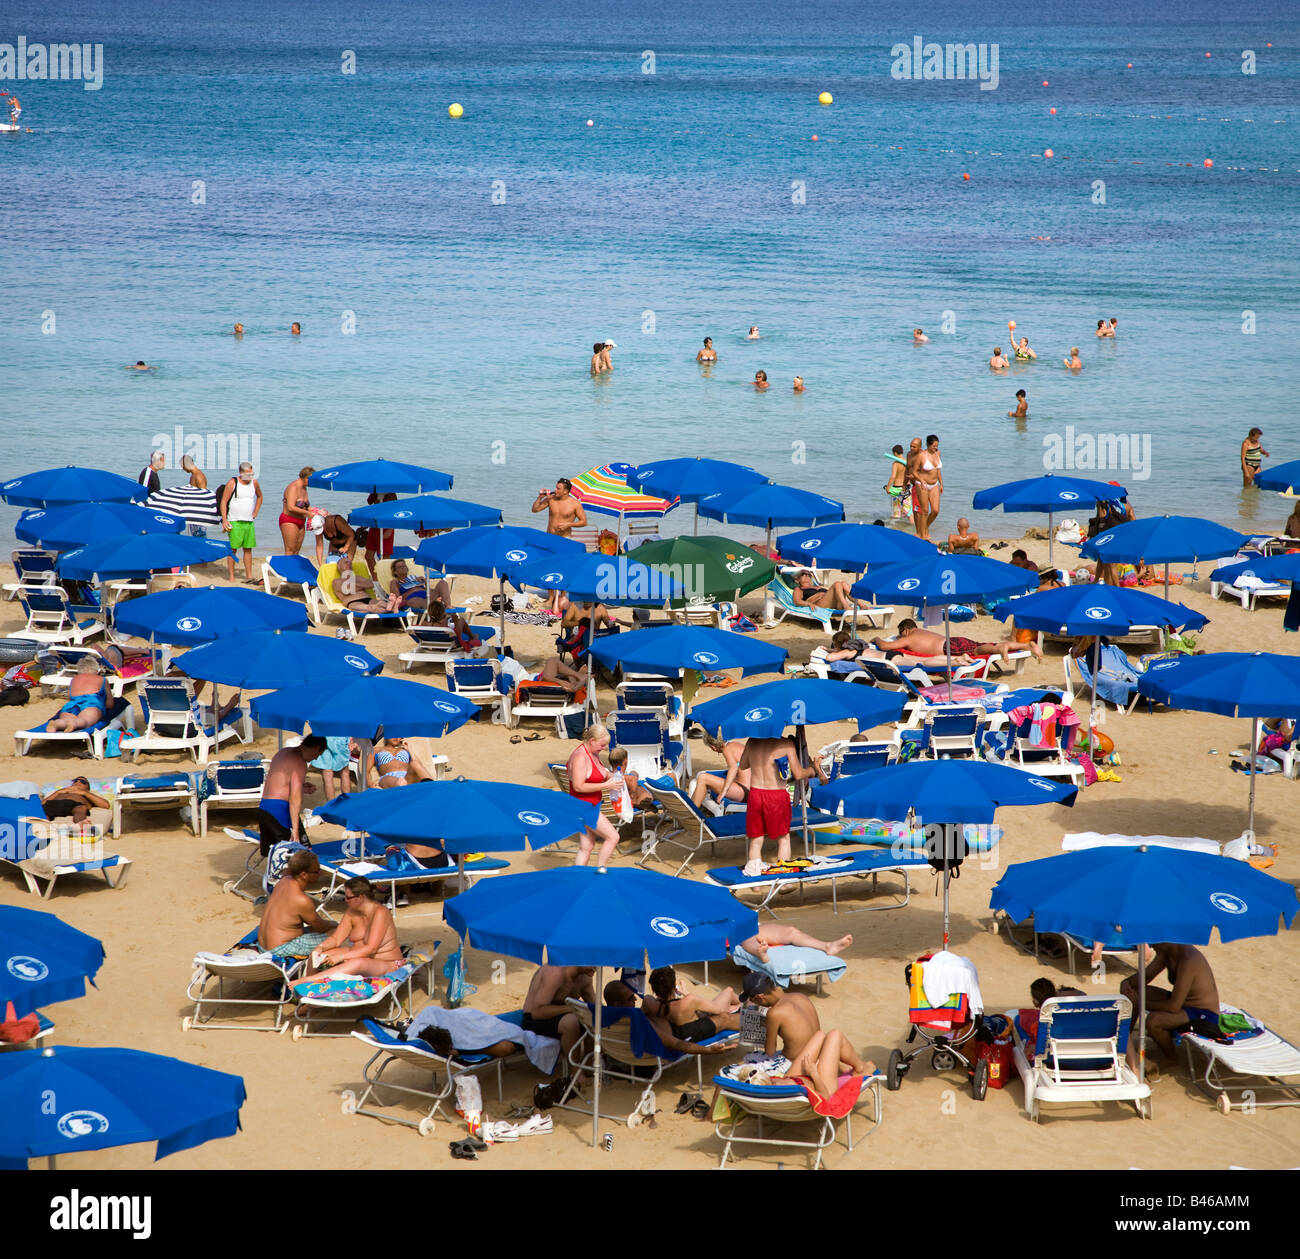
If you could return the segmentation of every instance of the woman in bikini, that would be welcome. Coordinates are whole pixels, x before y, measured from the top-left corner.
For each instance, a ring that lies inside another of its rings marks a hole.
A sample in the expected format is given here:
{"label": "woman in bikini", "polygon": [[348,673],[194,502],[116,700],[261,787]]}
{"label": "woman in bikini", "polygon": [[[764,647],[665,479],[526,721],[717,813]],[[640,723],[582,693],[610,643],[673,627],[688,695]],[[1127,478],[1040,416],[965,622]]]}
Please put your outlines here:
{"label": "woman in bikini", "polygon": [[[607,729],[597,722],[585,729],[581,742],[568,759],[569,795],[599,808],[606,794],[616,787],[621,791],[623,785],[606,772],[600,761],[600,754],[608,747],[610,739]],[[578,852],[574,865],[584,866],[588,863],[595,841],[599,837],[601,841],[597,864],[602,868],[606,867],[617,846],[619,835],[611,821],[601,813],[593,828],[588,828],[578,837]]]}
{"label": "woman in bikini", "polygon": [[297,478],[285,488],[282,498],[282,508],[278,520],[285,555],[295,555],[299,553],[305,537],[307,517],[310,506],[307,482],[316,469],[309,466],[301,468]]}
{"label": "woman in bikini", "polygon": [[834,581],[828,586],[817,585],[811,572],[805,570],[798,575],[793,593],[793,598],[796,605],[838,610],[852,608],[855,602],[851,596],[848,583],[841,581]]}
{"label": "woman in bikini", "polygon": [[918,446],[909,456],[909,473],[913,488],[913,521],[917,536],[929,542],[929,526],[938,515],[938,505],[933,493],[941,487],[940,472],[935,463],[937,455],[928,448],[930,442],[937,442],[937,438],[930,436],[925,447]]}
{"label": "woman in bikini", "polygon": [[923,470],[927,462],[931,464],[936,482],[929,488],[930,512],[926,528],[926,538],[929,539],[929,530],[939,515],[944,487],[938,435],[929,435],[926,440],[926,452],[922,464]]}
{"label": "woman in bikini", "polygon": [[353,877],[344,884],[345,913],[338,926],[314,952],[306,978],[306,982],[319,983],[349,976],[377,976],[387,974],[402,964],[404,959],[398,944],[394,921],[388,908],[379,902],[372,884],[365,878]]}
{"label": "woman in bikini", "polygon": [[730,986],[711,999],[679,986],[677,974],[672,967],[662,967],[652,971],[648,978],[651,994],[642,998],[642,1008],[648,1016],[666,1019],[677,1039],[694,1043],[709,1040],[721,1031],[739,1030],[739,997]]}
{"label": "woman in bikini", "polygon": [[382,789],[405,786],[408,781],[411,770],[411,754],[406,748],[404,739],[399,738],[386,738],[382,746],[374,751],[373,768],[376,780],[374,785]]}
{"label": "woman in bikini", "polygon": [[1270,453],[1261,446],[1262,430],[1253,426],[1242,443],[1240,454],[1240,459],[1243,478],[1243,487],[1249,487],[1253,485],[1262,465],[1262,459]]}
{"label": "woman in bikini", "polygon": [[374,613],[399,611],[400,607],[396,597],[385,597],[370,579],[357,573],[349,567],[339,572],[332,584],[333,594],[348,611],[364,613]]}
{"label": "woman in bikini", "polygon": [[[424,580],[411,575],[406,559],[399,559],[392,564],[392,581],[388,592],[396,602],[396,610],[410,610],[425,611],[429,605]],[[433,598],[445,605],[450,595],[448,584],[445,579],[440,579],[429,588]]]}
{"label": "woman in bikini", "polygon": [[725,799],[743,803],[747,800],[751,772],[747,769],[737,770],[735,781],[724,798],[722,794],[729,772],[738,765],[745,746],[743,739],[724,742],[711,734],[705,733],[704,743],[712,751],[724,756],[727,771],[721,774],[703,772],[697,776],[691,792],[692,802],[698,810],[710,794],[720,802]]}

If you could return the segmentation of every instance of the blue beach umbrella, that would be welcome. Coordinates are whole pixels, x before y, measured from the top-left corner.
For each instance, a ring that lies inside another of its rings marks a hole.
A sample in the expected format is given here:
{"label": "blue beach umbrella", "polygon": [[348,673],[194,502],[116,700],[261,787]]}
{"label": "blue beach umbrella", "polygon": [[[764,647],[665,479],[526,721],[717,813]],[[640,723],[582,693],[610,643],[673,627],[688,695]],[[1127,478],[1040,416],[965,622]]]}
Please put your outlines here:
{"label": "blue beach umbrella", "polygon": [[58,551],[79,547],[98,539],[130,534],[150,533],[179,534],[186,528],[184,517],[130,503],[82,503],[71,506],[30,510],[23,513],[15,528],[16,538],[30,544]]}
{"label": "blue beach umbrella", "polygon": [[0,483],[0,497],[10,505],[29,507],[50,507],[81,504],[91,502],[142,502],[149,496],[147,487],[120,475],[98,469],[69,465],[22,475]]}
{"label": "blue beach umbrella", "polygon": [[[1024,806],[1057,803],[1073,806],[1078,792],[1073,784],[1059,783],[1007,766],[982,761],[922,760],[871,770],[816,787],[812,795],[815,805],[854,816],[900,821],[913,817],[924,825],[992,824],[997,807]],[[956,846],[945,837],[943,850],[944,874],[943,948],[949,947],[949,861]]]}
{"label": "blue beach umbrella", "polygon": [[318,813],[329,821],[388,840],[435,843],[450,855],[460,856],[477,851],[493,852],[535,850],[562,841],[596,824],[598,808],[557,790],[502,782],[466,780],[417,782],[401,792],[376,788],[339,798]]}
{"label": "blue beach umbrella", "polygon": [[[0,906],[0,1016],[11,1001],[19,1018],[42,1006],[84,996],[86,980],[93,984],[106,955],[101,941],[65,924],[54,915],[14,906]],[[22,816],[45,817],[35,796],[33,810],[28,802],[3,802],[23,805]],[[11,819],[6,812],[2,826],[16,834],[21,834],[17,811]]]}
{"label": "blue beach umbrella", "polygon": [[625,670],[672,676],[680,669],[709,670],[740,668],[743,675],[780,672],[788,653],[786,649],[743,635],[702,626],[674,625],[641,629],[631,633],[608,636],[592,646],[591,655],[608,667],[622,666]]}
{"label": "blue beach umbrella", "polygon": [[[1222,942],[1274,933],[1292,923],[1300,906],[1295,888],[1240,861],[1208,853],[1144,846],[1099,847],[1009,866],[990,894],[991,907],[1004,910],[1013,921],[1022,921],[1033,913],[1036,931],[1069,933],[1086,939],[1138,948],[1139,974],[1145,972],[1145,945],[1156,942],[1208,945],[1216,928]],[[1139,983],[1139,1078],[1145,1077],[1145,983]]]}
{"label": "blue beach umbrella", "polygon": [[315,683],[331,683],[354,676],[378,674],[385,663],[355,643],[296,631],[269,630],[240,633],[219,638],[184,653],[173,662],[190,677],[251,690],[269,690]]}
{"label": "blue beach umbrella", "polygon": [[1168,571],[1170,562],[1220,558],[1236,554],[1248,540],[1245,535],[1209,520],[1196,517],[1160,516],[1126,522],[1086,541],[1081,548],[1081,557],[1106,563],[1163,564],[1165,571],[1165,593],[1168,594]]}
{"label": "blue beach umbrella", "polygon": [[784,558],[797,562],[815,563],[826,568],[860,572],[870,565],[884,566],[903,563],[935,554],[934,544],[910,534],[883,526],[860,523],[842,522],[821,526],[778,537],[775,550]]}
{"label": "blue beach umbrella", "polygon": [[1300,552],[1292,552],[1237,561],[1220,567],[1211,572],[1210,581],[1234,585],[1237,579],[1244,576],[1255,577],[1261,581],[1282,582],[1300,582]]}
{"label": "blue beach umbrella", "polygon": [[306,631],[307,627],[306,611],[302,604],[245,587],[217,587],[207,586],[164,591],[119,603],[114,610],[114,625],[118,631],[154,641],[177,645],[209,642],[222,637],[266,630]]}
{"label": "blue beach umbrella", "polygon": [[919,607],[943,607],[945,644],[947,658],[949,695],[952,687],[951,639],[949,609],[952,604],[1007,599],[1036,588],[1037,577],[1014,565],[980,556],[955,556],[936,552],[922,559],[874,569],[852,586],[850,592],[855,597],[869,596]]}
{"label": "blue beach umbrella", "polygon": [[[698,457],[687,457],[662,460],[643,464],[627,473],[627,483],[635,488],[671,499],[698,504],[700,500],[717,494],[766,483],[769,479],[751,467],[727,461]],[[699,511],[698,505],[695,512],[694,532],[698,535]]]}
{"label": "blue beach umbrella", "polygon": [[1300,721],[1300,658],[1273,653],[1226,652],[1153,661],[1138,681],[1138,693],[1173,707],[1251,719],[1249,831],[1254,836],[1255,782],[1259,721],[1263,718],[1286,718]]}
{"label": "blue beach umbrella", "polygon": [[501,876],[484,882],[444,903],[444,918],[450,926],[476,948],[552,965],[593,965],[597,966],[592,1146],[599,1136],[603,967],[648,968],[729,955],[732,947],[757,932],[757,913],[719,887],[632,867],[606,869],[587,866]]}
{"label": "blue beach umbrella", "polygon": [[363,676],[344,680],[326,690],[317,684],[291,687],[252,699],[252,717],[261,727],[303,732],[308,724],[316,735],[340,737],[355,736],[369,737],[382,726],[385,737],[427,736],[439,737],[478,717],[478,705],[456,694],[418,682],[374,676]]}
{"label": "blue beach umbrella", "polygon": [[696,707],[693,711],[693,718],[708,731],[725,739],[748,738],[781,738],[788,728],[846,720],[857,721],[859,732],[901,717],[904,700],[901,694],[870,687],[847,685],[837,681],[809,678],[790,678],[733,691]]}
{"label": "blue beach umbrella", "polygon": [[346,492],[415,494],[448,490],[454,483],[451,475],[426,467],[381,458],[343,464],[316,471],[308,478],[308,486]]}
{"label": "blue beach umbrella", "polygon": [[1276,491],[1286,495],[1296,495],[1300,486],[1300,460],[1293,460],[1276,465],[1272,468],[1258,473],[1254,479],[1254,485],[1267,490]]}
{"label": "blue beach umbrella", "polygon": [[499,525],[457,529],[439,536],[422,540],[416,550],[416,559],[423,564],[443,571],[493,578],[499,581],[499,643],[505,644],[505,610],[504,583],[509,572],[530,561],[557,554],[587,554],[581,542],[531,528]]}
{"label": "blue beach umbrella", "polygon": [[57,1156],[152,1141],[157,1141],[156,1159],[232,1134],[239,1130],[239,1113],[246,1096],[243,1078],[171,1058],[130,1049],[58,1046],[40,1051],[0,1055],[0,1113],[6,1116],[0,1131],[0,1170],[26,1170],[30,1158],[47,1157],[53,1169]]}
{"label": "blue beach umbrella", "polygon": [[1002,484],[979,491],[974,495],[973,506],[975,510],[992,510],[1000,505],[1006,513],[1048,513],[1049,563],[1052,558],[1054,540],[1053,515],[1058,511],[1076,510],[1093,502],[1116,502],[1128,497],[1124,487],[1100,481],[1052,474],[1038,476]]}
{"label": "blue beach umbrella", "polygon": [[443,498],[431,494],[359,507],[347,515],[351,525],[378,527],[382,529],[447,530],[496,524],[501,518],[501,509],[467,501]]}
{"label": "blue beach umbrella", "polygon": [[88,544],[62,554],[56,563],[60,577],[93,581],[143,576],[157,570],[188,567],[195,564],[215,563],[228,557],[231,551],[227,542],[178,534],[141,532],[133,534],[124,534]]}
{"label": "blue beach umbrella", "polygon": [[[1003,620],[1014,617],[1017,627],[1057,634],[1095,636],[1093,674],[1095,678],[1100,667],[1101,635],[1128,635],[1135,625],[1155,625],[1178,629],[1201,629],[1208,618],[1179,604],[1134,588],[1105,585],[1085,584],[1033,592],[1000,605],[996,613]],[[1093,746],[1093,714],[1096,707],[1095,692],[1089,710],[1089,752]]]}

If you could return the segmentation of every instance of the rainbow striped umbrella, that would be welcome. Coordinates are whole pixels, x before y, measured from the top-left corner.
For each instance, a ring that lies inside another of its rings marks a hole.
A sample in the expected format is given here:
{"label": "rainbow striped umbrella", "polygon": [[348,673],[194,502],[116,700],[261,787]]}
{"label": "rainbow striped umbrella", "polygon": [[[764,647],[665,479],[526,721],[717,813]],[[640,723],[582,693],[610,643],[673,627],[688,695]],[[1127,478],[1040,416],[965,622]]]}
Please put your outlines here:
{"label": "rainbow striped umbrella", "polygon": [[635,470],[634,465],[618,462],[592,469],[572,479],[572,493],[583,505],[586,511],[609,515],[626,519],[657,519],[679,505],[680,499],[669,500],[644,493],[628,485],[627,476]]}

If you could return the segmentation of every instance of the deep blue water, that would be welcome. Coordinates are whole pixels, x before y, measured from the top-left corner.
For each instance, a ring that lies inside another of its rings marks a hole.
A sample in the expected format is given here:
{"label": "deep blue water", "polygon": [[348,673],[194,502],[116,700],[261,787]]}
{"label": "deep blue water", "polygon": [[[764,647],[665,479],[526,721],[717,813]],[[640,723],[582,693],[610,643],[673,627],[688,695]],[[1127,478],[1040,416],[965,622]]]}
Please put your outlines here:
{"label": "deep blue water", "polygon": [[[225,0],[199,5],[20,0],[6,7],[0,41],[103,43],[103,90],[68,82],[18,83],[30,135],[0,137],[5,475],[74,460],[136,473],[156,433],[247,434],[272,499],[296,469],[379,453],[430,463],[456,475],[456,494],[502,505],[521,520],[538,485],[612,459],[638,461],[690,450],[753,463],[773,477],[841,497],[854,517],[882,512],[887,448],[932,431],[943,437],[947,526],[982,485],[1043,471],[1045,436],[1121,433],[1149,443],[1151,467],[1106,472],[1130,485],[1139,513],[1176,510],[1278,526],[1285,501],[1240,488],[1236,450],[1253,423],[1275,459],[1300,457],[1296,404],[1299,11],[1291,4],[889,5],[761,0],[714,3],[253,3]],[[998,43],[1000,84],[892,79],[891,45],[925,40]],[[1040,360],[998,379],[984,365],[1014,317]],[[618,342],[612,379],[589,379],[590,345],[607,336]],[[713,335],[720,361],[706,374],[692,361],[703,336]],[[1031,399],[1027,424],[1005,418],[1021,386]],[[1092,337],[1097,317],[1120,317],[1114,343]],[[1079,344],[1086,368],[1072,378],[1059,360]],[[747,384],[760,366],[774,383],[764,396]],[[136,358],[160,365],[150,374],[122,370]],[[1256,52],[1256,75],[1241,73],[1243,49]],[[356,74],[340,73],[343,50],[356,52]],[[913,348],[914,324],[933,339]]]}

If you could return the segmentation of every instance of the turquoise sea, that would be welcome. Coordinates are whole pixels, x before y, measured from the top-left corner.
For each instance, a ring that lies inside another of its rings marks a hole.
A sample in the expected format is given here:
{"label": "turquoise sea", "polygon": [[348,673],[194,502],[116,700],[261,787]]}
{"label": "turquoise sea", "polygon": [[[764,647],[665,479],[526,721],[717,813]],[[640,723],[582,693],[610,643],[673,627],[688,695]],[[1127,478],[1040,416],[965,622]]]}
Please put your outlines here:
{"label": "turquoise sea", "polygon": [[[1297,391],[1300,12],[1292,3],[1134,2],[1122,6],[850,3],[845,0],[626,3],[218,0],[199,6],[120,0],[19,0],[4,7],[0,41],[103,43],[103,88],[47,81],[17,83],[31,135],[0,135],[0,280],[5,298],[3,475],[75,461],[136,474],[157,435],[242,435],[272,500],[298,468],[379,454],[432,464],[454,474],[456,495],[497,504],[522,521],[537,487],[600,463],[698,452],[752,463],[774,478],[840,497],[854,518],[881,515],[889,446],[932,431],[942,436],[946,490],[941,526],[953,525],[979,487],[1044,470],[1045,443],[1124,434],[1131,464],[1104,473],[1129,485],[1138,513],[1181,511],[1276,528],[1290,505],[1240,486],[1237,447],[1255,424],[1274,460],[1300,457]],[[892,45],[928,41],[997,44],[999,85],[892,78]],[[1013,317],[1041,357],[999,379],[985,365]],[[593,341],[615,339],[613,376],[594,383],[587,371]],[[981,517],[976,528],[1019,530],[1036,519]],[[706,334],[719,352],[711,371],[693,361]],[[1020,387],[1029,394],[1029,421],[1006,419]],[[1117,340],[1095,340],[1100,317],[1119,317]],[[1086,366],[1075,378],[1060,363],[1077,344]],[[758,367],[774,382],[765,395],[749,385]]]}

